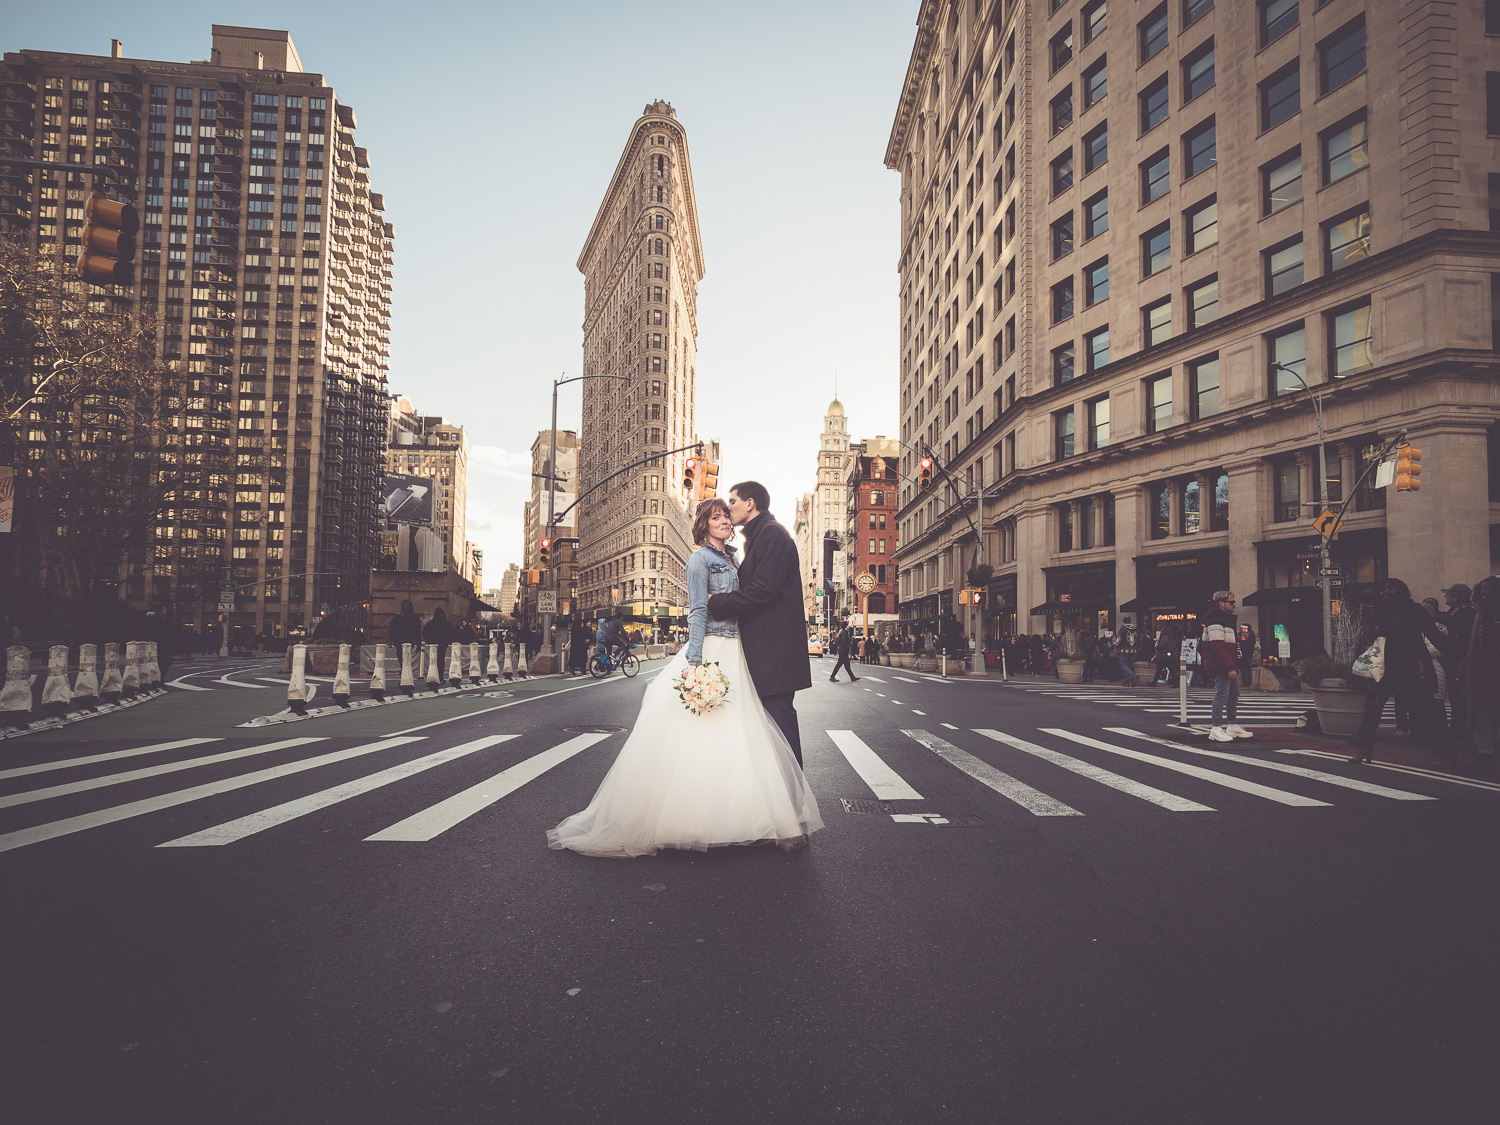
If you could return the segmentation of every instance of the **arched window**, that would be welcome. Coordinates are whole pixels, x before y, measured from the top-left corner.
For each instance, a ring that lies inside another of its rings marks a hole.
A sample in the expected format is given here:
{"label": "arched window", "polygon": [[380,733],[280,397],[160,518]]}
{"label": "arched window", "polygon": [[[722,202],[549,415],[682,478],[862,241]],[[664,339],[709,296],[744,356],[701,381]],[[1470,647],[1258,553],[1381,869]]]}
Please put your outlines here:
{"label": "arched window", "polygon": [[658,255],[664,254],[663,240],[659,239],[654,240],[653,252]]}
{"label": "arched window", "polygon": [[662,174],[665,170],[665,157],[659,154],[656,158],[656,171]]}
{"label": "arched window", "polygon": [[876,489],[871,491],[870,496],[870,505],[884,505],[884,495],[883,490]]}

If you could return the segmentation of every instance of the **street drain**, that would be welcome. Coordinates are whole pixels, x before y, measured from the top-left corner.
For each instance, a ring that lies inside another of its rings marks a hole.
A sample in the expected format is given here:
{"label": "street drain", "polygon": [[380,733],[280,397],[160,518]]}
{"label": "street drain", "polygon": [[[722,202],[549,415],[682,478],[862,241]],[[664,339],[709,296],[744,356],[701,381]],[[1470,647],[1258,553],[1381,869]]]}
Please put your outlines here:
{"label": "street drain", "polygon": [[864,814],[873,813],[890,813],[894,811],[893,807],[890,802],[865,799],[859,799],[839,798],[846,813]]}
{"label": "street drain", "polygon": [[562,728],[565,733],[580,734],[610,734],[623,732],[626,728],[618,726],[604,726],[572,726]]}

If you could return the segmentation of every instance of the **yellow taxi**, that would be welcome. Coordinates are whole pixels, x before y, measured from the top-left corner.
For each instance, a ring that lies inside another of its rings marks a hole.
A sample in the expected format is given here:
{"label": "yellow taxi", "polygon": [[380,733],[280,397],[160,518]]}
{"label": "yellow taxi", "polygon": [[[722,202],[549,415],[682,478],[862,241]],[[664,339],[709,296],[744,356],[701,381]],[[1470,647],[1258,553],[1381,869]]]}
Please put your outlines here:
{"label": "yellow taxi", "polygon": [[808,637],[808,654],[820,657],[824,656],[824,646],[820,637],[814,635]]}

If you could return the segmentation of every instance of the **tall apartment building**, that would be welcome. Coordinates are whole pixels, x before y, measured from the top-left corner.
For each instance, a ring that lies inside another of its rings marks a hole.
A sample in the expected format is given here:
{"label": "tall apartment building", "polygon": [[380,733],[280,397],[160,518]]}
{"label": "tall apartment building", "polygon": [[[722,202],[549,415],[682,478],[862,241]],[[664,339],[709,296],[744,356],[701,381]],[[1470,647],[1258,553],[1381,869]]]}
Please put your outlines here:
{"label": "tall apartment building", "polygon": [[[996,568],[987,632],[1104,626],[1129,613],[1153,626],[1197,614],[1215,587],[1231,587],[1264,637],[1284,625],[1296,655],[1321,645],[1316,543],[1318,427],[1308,383],[1321,400],[1331,498],[1354,497],[1333,554],[1349,585],[1401,576],[1421,594],[1497,570],[1492,501],[1500,501],[1500,385],[1494,348],[1497,188],[1500,46],[1495,5],[1461,2],[1122,0],[925,0],[884,163],[901,174],[900,311],[902,440],[930,447],[959,483],[923,493],[901,485],[902,619],[927,626],[952,609],[977,546],[964,510],[983,526],[984,558]],[[1420,493],[1378,489],[1362,473],[1401,429],[1426,454]],[[901,472],[911,482],[917,452],[906,450]]]}
{"label": "tall apartment building", "polygon": [[[126,58],[117,40],[108,57],[29,50],[5,54],[0,70],[0,149],[5,155],[123,169],[110,191],[136,204],[142,225],[134,282],[90,290],[123,312],[158,321],[160,355],[186,372],[189,386],[170,439],[178,460],[151,552],[125,576],[124,593],[137,606],[173,602],[185,624],[214,622],[219,580],[227,576],[241,587],[235,623],[279,634],[364,598],[375,559],[384,454],[393,231],[370,180],[368,152],[355,144],[355,115],[318,73],[305,72],[288,32],[214,25],[211,59],[187,64]],[[70,273],[80,248],[89,176],[0,164],[0,216],[28,230],[39,255]]]}
{"label": "tall apartment building", "polygon": [[830,537],[834,543],[832,576],[834,598],[824,611],[830,613],[843,610],[846,599],[843,593],[848,573],[844,548],[848,527],[848,478],[851,450],[845,409],[836,397],[826,409],[817,460],[817,479],[811,506],[811,539],[814,549],[812,564],[821,577]]}
{"label": "tall apartment building", "polygon": [[[844,609],[851,614],[860,612],[862,604],[866,613],[883,615],[894,612],[898,601],[896,553],[900,441],[879,436],[856,444],[851,452],[846,479],[847,506],[844,557],[847,577],[844,594]],[[863,602],[853,584],[859,574],[870,574],[877,584]]]}
{"label": "tall apartment building", "polygon": [[425,477],[434,482],[433,509],[434,528],[443,540],[444,568],[454,570],[474,584],[479,578],[473,544],[466,539],[467,468],[467,442],[464,428],[447,422],[440,416],[421,416],[407,397],[399,396],[390,400],[388,422],[388,444],[385,467],[390,472]]}
{"label": "tall apartment building", "polygon": [[520,589],[520,570],[516,564],[511,563],[503,573],[498,593],[499,600],[493,603],[503,614],[510,615],[514,613]]}
{"label": "tall apartment building", "polygon": [[[542,568],[540,557],[540,540],[546,536],[555,539],[576,537],[578,510],[574,505],[578,495],[578,470],[579,440],[576,431],[558,430],[556,436],[556,490],[550,499],[554,516],[566,512],[548,533],[549,477],[554,474],[548,460],[551,447],[551,431],[540,431],[531,446],[531,496],[524,506],[523,521],[523,556],[525,569]],[[557,592],[559,614],[572,613],[577,589],[577,559],[572,548],[553,544],[550,563],[558,572]],[[536,592],[535,588],[522,591],[528,604],[535,604]]]}
{"label": "tall apartment building", "polygon": [[[584,373],[621,376],[584,382],[579,468],[580,490],[603,486],[581,503],[578,525],[580,545],[579,602],[587,612],[624,602],[642,608],[657,600],[685,606],[685,561],[692,550],[690,501],[680,484],[686,453],[667,453],[695,441],[696,295],[704,264],[686,135],[669,103],[651,102],[634,124],[577,263],[585,278]],[[655,455],[652,461],[604,482],[633,462]]]}
{"label": "tall apartment building", "polygon": [[804,612],[809,623],[814,622],[819,612],[816,590],[820,581],[821,549],[815,550],[812,528],[813,493],[804,493],[797,499],[792,527],[792,536],[798,552],[804,596]]}

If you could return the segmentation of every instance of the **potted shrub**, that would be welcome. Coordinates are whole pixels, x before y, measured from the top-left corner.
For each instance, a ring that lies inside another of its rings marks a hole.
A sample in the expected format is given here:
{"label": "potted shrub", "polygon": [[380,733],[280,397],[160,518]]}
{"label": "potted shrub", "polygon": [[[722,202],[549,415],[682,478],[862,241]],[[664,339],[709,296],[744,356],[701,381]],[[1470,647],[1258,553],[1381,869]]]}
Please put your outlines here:
{"label": "potted shrub", "polygon": [[1358,730],[1363,715],[1365,691],[1351,669],[1354,660],[1368,643],[1369,616],[1366,610],[1346,607],[1332,620],[1333,655],[1317,654],[1296,662],[1297,672],[1312,693],[1321,731],[1327,735],[1348,737]]}
{"label": "potted shrub", "polygon": [[1080,683],[1085,663],[1079,636],[1076,629],[1069,628],[1060,633],[1060,649],[1056,658],[1056,662],[1059,681],[1067,683]]}

